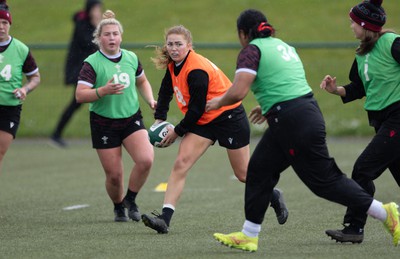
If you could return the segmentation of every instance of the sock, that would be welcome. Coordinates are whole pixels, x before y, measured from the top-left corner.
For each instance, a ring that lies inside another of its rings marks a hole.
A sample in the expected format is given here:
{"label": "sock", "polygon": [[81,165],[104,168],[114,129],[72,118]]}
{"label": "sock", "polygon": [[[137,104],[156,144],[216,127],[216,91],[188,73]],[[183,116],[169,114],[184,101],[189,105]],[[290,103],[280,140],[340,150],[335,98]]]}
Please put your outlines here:
{"label": "sock", "polygon": [[136,192],[131,191],[129,188],[128,188],[125,198],[127,200],[130,202],[135,202],[136,197],[138,193]]}
{"label": "sock", "polygon": [[259,224],[254,223],[250,221],[246,220],[244,223],[242,231],[246,236],[251,237],[257,237],[259,233],[261,230],[261,225]]}
{"label": "sock", "polygon": [[166,223],[168,227],[170,224],[170,222],[175,209],[171,204],[166,204],[163,206],[162,213],[162,217]]}
{"label": "sock", "polygon": [[384,208],[382,203],[374,199],[369,208],[367,212],[367,214],[373,217],[374,218],[379,220],[383,222],[385,221],[387,217],[387,213],[385,209]]}
{"label": "sock", "polygon": [[124,209],[123,203],[121,202],[119,203],[114,203],[114,210]]}

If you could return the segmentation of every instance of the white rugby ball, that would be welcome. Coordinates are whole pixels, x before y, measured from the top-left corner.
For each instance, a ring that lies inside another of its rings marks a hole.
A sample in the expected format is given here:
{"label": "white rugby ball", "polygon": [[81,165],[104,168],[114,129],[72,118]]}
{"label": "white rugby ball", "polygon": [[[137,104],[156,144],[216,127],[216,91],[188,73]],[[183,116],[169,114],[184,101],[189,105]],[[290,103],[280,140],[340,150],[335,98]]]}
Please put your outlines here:
{"label": "white rugby ball", "polygon": [[148,131],[148,134],[150,142],[153,146],[158,147],[167,147],[165,146],[161,146],[160,142],[161,142],[168,133],[168,129],[169,127],[174,128],[174,127],[170,122],[164,121],[162,122],[157,124],[153,124]]}

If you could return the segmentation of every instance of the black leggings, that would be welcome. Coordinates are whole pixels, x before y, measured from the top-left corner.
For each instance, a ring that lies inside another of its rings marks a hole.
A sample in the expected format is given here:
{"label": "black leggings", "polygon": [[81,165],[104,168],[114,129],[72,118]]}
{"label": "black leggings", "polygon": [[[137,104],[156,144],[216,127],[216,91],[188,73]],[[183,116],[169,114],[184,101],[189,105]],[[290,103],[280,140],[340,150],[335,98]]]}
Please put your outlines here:
{"label": "black leggings", "polygon": [[[375,128],[376,134],[357,160],[353,168],[352,178],[371,195],[373,196],[375,192],[375,186],[373,181],[379,177],[388,168],[399,186],[400,186],[400,108],[397,111],[391,112],[389,117],[378,127]],[[359,227],[363,228],[366,223],[367,217],[366,215],[353,210],[352,208],[348,208],[344,217],[344,224],[349,223]]]}
{"label": "black leggings", "polygon": [[374,198],[364,190],[353,180],[346,177],[338,167],[334,159],[330,157],[326,143],[325,123],[321,112],[316,101],[312,96],[308,96],[299,98],[274,106],[267,115],[269,127],[264,134],[252,155],[249,164],[245,192],[245,211],[246,219],[254,223],[261,224],[264,218],[273,189],[279,181],[280,174],[291,165],[297,175],[310,190],[318,196],[351,208],[365,215]]}

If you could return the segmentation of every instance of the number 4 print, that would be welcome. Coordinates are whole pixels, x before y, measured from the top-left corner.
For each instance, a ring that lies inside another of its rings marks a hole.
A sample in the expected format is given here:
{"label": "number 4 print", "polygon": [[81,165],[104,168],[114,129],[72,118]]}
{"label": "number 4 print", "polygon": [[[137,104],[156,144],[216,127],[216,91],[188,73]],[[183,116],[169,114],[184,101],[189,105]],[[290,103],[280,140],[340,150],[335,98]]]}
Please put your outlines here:
{"label": "number 4 print", "polygon": [[11,68],[12,68],[10,64],[8,64],[1,70],[0,75],[6,80],[4,81],[8,81],[10,80],[12,75],[11,72]]}

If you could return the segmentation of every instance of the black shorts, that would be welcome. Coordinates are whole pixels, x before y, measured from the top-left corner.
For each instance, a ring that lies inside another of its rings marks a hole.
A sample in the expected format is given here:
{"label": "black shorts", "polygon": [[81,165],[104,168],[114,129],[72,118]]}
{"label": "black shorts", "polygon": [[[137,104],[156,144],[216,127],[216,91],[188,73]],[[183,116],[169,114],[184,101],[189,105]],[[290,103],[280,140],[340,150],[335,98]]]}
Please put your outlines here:
{"label": "black shorts", "polygon": [[228,149],[238,149],[244,147],[250,143],[250,127],[248,119],[245,111],[242,105],[241,105],[236,108],[226,111],[219,116],[211,122],[207,124],[203,125],[197,125],[197,124],[190,129],[189,132],[209,139],[214,142],[218,141],[219,145]]}
{"label": "black shorts", "polygon": [[15,138],[20,122],[20,118],[22,107],[22,105],[12,106],[6,106],[0,105],[0,130],[9,133]]}
{"label": "black shorts", "polygon": [[105,149],[117,147],[121,146],[124,139],[133,133],[137,131],[145,128],[142,118],[140,109],[137,113],[128,118],[120,119],[112,119],[101,116],[93,112],[90,112],[90,123],[92,140],[92,144],[93,148],[98,149]]}

